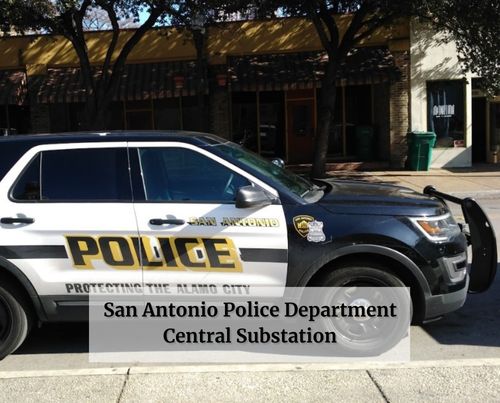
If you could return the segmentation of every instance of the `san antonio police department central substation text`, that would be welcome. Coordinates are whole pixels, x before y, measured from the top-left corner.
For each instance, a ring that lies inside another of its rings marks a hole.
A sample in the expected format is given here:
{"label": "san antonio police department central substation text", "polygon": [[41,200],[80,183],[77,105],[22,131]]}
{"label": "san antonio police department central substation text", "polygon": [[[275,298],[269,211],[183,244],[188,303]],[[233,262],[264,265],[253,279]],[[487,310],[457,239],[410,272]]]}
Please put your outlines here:
{"label": "san antonio police department central substation text", "polygon": [[[294,302],[285,302],[279,305],[262,304],[257,301],[247,301],[243,303],[223,302],[222,304],[214,305],[203,302],[194,305],[170,303],[166,304],[155,304],[147,301],[144,306],[115,304],[111,302],[104,303],[104,318],[159,318],[188,319],[219,318],[228,320],[233,319],[265,319],[274,318],[278,320],[286,318],[300,318],[314,323],[317,319],[338,318],[359,318],[368,319],[378,317],[388,318],[397,316],[396,312],[397,308],[394,303],[387,305],[347,305],[343,303],[338,305],[301,305]],[[239,328],[235,331],[237,343],[335,343],[335,333],[330,331],[316,331],[311,328],[289,330],[285,329],[268,331],[262,326],[251,331],[244,328]],[[225,326],[221,330],[213,331],[199,329],[192,331],[177,331],[172,327],[165,329],[163,336],[166,343],[190,344],[195,343],[232,343],[231,326]]]}

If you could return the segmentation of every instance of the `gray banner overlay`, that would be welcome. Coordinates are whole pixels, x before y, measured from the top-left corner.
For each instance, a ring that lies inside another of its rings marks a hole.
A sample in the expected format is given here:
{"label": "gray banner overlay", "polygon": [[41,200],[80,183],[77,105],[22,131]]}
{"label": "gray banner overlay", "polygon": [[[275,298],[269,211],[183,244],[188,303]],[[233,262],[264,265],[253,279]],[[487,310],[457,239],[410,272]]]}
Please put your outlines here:
{"label": "gray banner overlay", "polygon": [[301,288],[263,287],[248,295],[233,296],[229,295],[141,295],[91,294],[89,317],[90,360],[96,362],[227,362],[325,362],[357,359],[409,361],[409,327],[411,320],[411,304],[408,288],[360,287],[338,288]]}

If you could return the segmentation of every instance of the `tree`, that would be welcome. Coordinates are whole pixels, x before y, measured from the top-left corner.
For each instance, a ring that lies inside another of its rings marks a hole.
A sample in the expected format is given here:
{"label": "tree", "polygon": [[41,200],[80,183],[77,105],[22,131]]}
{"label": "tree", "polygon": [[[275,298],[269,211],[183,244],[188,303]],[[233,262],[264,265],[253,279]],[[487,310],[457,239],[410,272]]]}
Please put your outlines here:
{"label": "tree", "polygon": [[[312,21],[320,41],[328,56],[322,80],[318,106],[318,122],[315,140],[313,161],[311,173],[312,177],[323,177],[325,173],[325,167],[330,129],[333,123],[336,100],[336,80],[341,67],[352,49],[379,29],[392,23],[401,17],[408,14],[411,0],[392,1],[388,0],[356,0],[352,1],[334,0],[288,0],[280,1],[270,0],[266,3],[268,8],[280,9],[285,15],[298,16],[304,16]],[[348,16],[347,22],[347,26],[341,28],[340,21],[340,16]]]}
{"label": "tree", "polygon": [[488,95],[500,94],[500,2],[496,0],[470,0],[466,1],[460,0],[437,0],[420,5],[418,14],[424,20],[430,22],[435,29],[449,33],[446,39],[453,39],[457,46],[459,59],[464,73],[469,71],[480,77],[483,89]]}
{"label": "tree", "polygon": [[247,2],[243,1],[207,0],[184,0],[178,2],[171,19],[169,22],[174,26],[185,31],[188,37],[192,42],[196,51],[196,75],[195,80],[198,114],[198,130],[206,132],[209,128],[209,118],[205,96],[206,90],[208,86],[208,63],[207,46],[209,35],[209,29],[214,27],[220,23],[230,19],[237,14],[241,17],[250,19],[253,16],[242,12],[247,10]]}
{"label": "tree", "polygon": [[[500,90],[500,68],[499,64],[500,44],[500,3],[496,0],[428,0],[424,2],[416,2],[409,0],[347,0],[268,0],[259,2],[260,6],[270,9],[279,10],[287,16],[303,16],[312,21],[322,45],[328,55],[320,93],[318,111],[318,125],[315,141],[313,165],[311,173],[313,177],[324,177],[329,134],[334,116],[336,97],[335,83],[340,66],[344,63],[350,51],[362,41],[368,38],[382,27],[389,26],[401,18],[420,18],[429,22],[438,32],[447,32],[450,38],[456,41],[460,59],[464,71],[470,70],[483,78],[483,85],[490,93]],[[341,29],[340,16],[348,17],[347,25]]]}
{"label": "tree", "polygon": [[[33,30],[51,34],[62,35],[70,41],[78,57],[80,66],[83,87],[86,91],[85,121],[84,126],[88,129],[100,129],[105,128],[107,111],[117,89],[128,56],[144,35],[149,30],[158,22],[166,18],[173,10],[172,2],[164,0],[10,0],[0,0],[0,10],[5,12],[1,27],[4,32]],[[107,13],[111,28],[111,39],[102,64],[97,69],[91,66],[85,35],[85,24],[89,11],[98,9]],[[139,20],[139,13],[144,10],[148,12],[148,17],[129,37],[123,46],[119,50],[117,46],[121,31],[120,22],[124,19]]]}
{"label": "tree", "polygon": [[[84,31],[97,31],[112,30],[113,28],[111,21],[107,13],[104,9],[100,8],[89,8],[87,12],[83,21],[83,25]],[[138,21],[135,21],[134,18],[124,16],[120,16],[119,23],[120,28],[136,28],[138,25]]]}

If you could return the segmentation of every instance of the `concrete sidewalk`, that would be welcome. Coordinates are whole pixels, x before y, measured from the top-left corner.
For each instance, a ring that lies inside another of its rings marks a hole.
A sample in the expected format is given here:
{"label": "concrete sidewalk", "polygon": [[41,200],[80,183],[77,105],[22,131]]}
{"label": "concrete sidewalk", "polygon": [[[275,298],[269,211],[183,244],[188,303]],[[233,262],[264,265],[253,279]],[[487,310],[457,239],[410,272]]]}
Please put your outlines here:
{"label": "concrete sidewalk", "polygon": [[475,169],[465,170],[457,169],[453,170],[437,169],[432,169],[426,172],[421,171],[329,171],[328,175],[344,179],[364,180],[372,182],[382,182],[396,184],[408,187],[414,190],[421,192],[425,186],[432,185],[442,192],[454,194],[458,196],[469,196],[487,198],[493,198],[500,197],[500,169],[488,167],[487,169]]}
{"label": "concrete sidewalk", "polygon": [[357,367],[307,364],[302,366],[284,364],[227,366],[221,365],[180,367],[124,368],[65,371],[48,371],[44,373],[0,373],[0,402],[87,402],[91,401],[114,402],[193,402],[197,401],[218,402],[262,402],[287,401],[296,402],[319,401],[364,402],[413,402],[427,401],[456,403],[474,401],[492,402],[500,400],[500,360],[482,360],[409,363],[405,365],[373,365],[363,369]]}

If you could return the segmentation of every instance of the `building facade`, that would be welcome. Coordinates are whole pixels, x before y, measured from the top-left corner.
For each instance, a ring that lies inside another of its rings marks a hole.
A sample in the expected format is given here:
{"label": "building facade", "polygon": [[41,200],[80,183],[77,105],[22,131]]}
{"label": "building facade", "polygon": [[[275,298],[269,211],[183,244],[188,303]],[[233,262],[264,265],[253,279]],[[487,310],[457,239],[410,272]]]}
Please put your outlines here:
{"label": "building facade", "polygon": [[[352,51],[337,78],[337,102],[330,136],[328,159],[337,162],[369,160],[396,167],[404,167],[407,152],[406,135],[409,130],[431,130],[437,132],[438,140],[434,153],[433,166],[470,166],[472,161],[495,161],[500,127],[499,103],[481,96],[474,79],[460,72],[454,46],[433,41],[433,33],[411,21],[405,21],[376,33]],[[209,28],[206,53],[208,70],[204,101],[207,106],[211,132],[243,144],[266,157],[282,157],[291,165],[311,162],[318,111],[318,97],[324,64],[328,61],[312,25],[305,19],[286,18],[268,21],[232,22]],[[68,41],[58,36],[20,36],[0,39],[0,128],[10,128],[21,134],[30,133],[72,131],[81,129],[85,97],[76,55]],[[173,129],[192,130],[197,128],[198,106],[196,87],[196,53],[190,39],[172,27],[149,31],[130,55],[108,115],[107,130]],[[86,38],[92,64],[97,68],[102,62],[110,37],[109,32],[90,32]],[[120,36],[120,47],[132,31],[125,31]]]}

